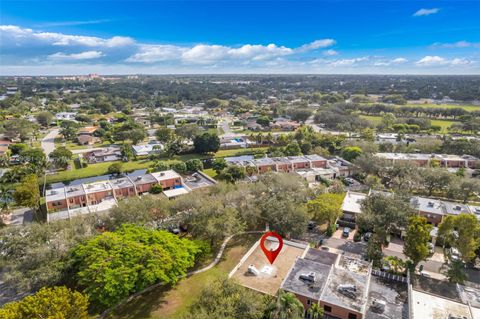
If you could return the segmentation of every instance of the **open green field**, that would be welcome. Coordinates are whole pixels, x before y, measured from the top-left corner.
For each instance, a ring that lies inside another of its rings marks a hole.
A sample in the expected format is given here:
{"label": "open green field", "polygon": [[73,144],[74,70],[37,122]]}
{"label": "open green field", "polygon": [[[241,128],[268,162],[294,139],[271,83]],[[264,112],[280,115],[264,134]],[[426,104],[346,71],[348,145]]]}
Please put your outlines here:
{"label": "open green field", "polygon": [[[457,123],[456,121],[444,120],[431,120],[431,124],[433,125],[440,126],[441,128],[441,132],[443,133],[447,133],[449,128],[452,124]],[[380,116],[374,116],[360,115],[360,117],[366,119],[370,121],[375,125],[377,125],[381,123],[382,117]]]}
{"label": "open green field", "polygon": [[[111,162],[90,164],[85,168],[81,168],[77,169],[73,163],[71,165],[72,169],[68,171],[61,171],[53,175],[47,175],[46,180],[47,184],[59,182],[70,181],[77,179],[96,176],[104,175],[108,174],[108,167],[116,162]],[[259,148],[238,149],[226,150],[221,150],[215,153],[214,157],[222,157],[246,155],[253,155],[257,153],[266,151],[268,147],[263,147]],[[141,160],[126,162],[122,162],[124,171],[129,171],[141,169],[145,169],[152,165],[155,162],[145,159]],[[171,159],[165,159],[164,161],[169,164],[178,161],[186,161],[192,159],[204,159],[211,158],[211,155],[186,154],[177,156]]]}
{"label": "open green field", "polygon": [[446,109],[461,108],[467,111],[480,111],[480,106],[472,105],[464,105],[444,104],[408,104],[404,106],[408,106],[420,107],[431,108],[441,108]]}
{"label": "open green field", "polygon": [[234,238],[229,242],[220,262],[214,267],[203,273],[197,274],[182,280],[175,287],[160,287],[142,296],[119,308],[108,317],[111,319],[142,319],[146,318],[159,319],[177,319],[188,313],[188,309],[199,296],[202,290],[216,280],[221,278],[225,278],[255,242],[260,238],[260,234],[249,234],[247,235],[240,235]]}

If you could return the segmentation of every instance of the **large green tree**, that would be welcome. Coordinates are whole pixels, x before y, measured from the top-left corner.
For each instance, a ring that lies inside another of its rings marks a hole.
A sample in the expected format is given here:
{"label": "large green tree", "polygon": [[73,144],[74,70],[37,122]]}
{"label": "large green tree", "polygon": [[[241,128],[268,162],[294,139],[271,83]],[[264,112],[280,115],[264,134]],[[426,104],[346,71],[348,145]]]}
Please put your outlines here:
{"label": "large green tree", "polygon": [[13,197],[17,205],[31,208],[34,212],[38,211],[40,204],[40,194],[38,180],[36,175],[33,174],[26,176],[18,186],[17,185],[13,194]]}
{"label": "large green tree", "polygon": [[312,219],[313,220],[320,224],[326,223],[331,224],[335,222],[342,212],[341,207],[343,200],[345,194],[339,194],[325,193],[321,194],[314,199],[309,201],[307,204],[308,211]]}
{"label": "large green tree", "polygon": [[180,277],[185,275],[187,270],[194,265],[195,256],[199,251],[198,245],[187,239],[182,239],[165,231],[152,230],[132,225],[124,225],[114,232],[106,232],[76,247],[72,253],[75,260],[75,270],[78,286],[83,289],[93,303],[100,308],[112,306],[133,293],[141,290],[155,283],[161,282],[167,284],[176,283]]}
{"label": "large green tree", "polygon": [[304,306],[294,294],[289,292],[280,291],[275,303],[271,305],[270,309],[269,319],[300,319],[304,318]]}
{"label": "large green tree", "polygon": [[212,132],[205,132],[204,134],[198,135],[194,138],[194,148],[197,153],[207,153],[216,152],[219,150],[220,146],[220,140],[217,134]]}
{"label": "large green tree", "polygon": [[359,215],[357,219],[357,223],[361,229],[368,230],[373,230],[378,235],[381,242],[386,243],[388,235],[395,230],[398,230],[407,226],[408,218],[414,214],[412,209],[409,204],[408,200],[402,197],[393,195],[373,194],[365,199],[362,203],[362,214]]}
{"label": "large green tree", "polygon": [[[464,262],[468,262],[472,260],[476,257],[476,251],[480,246],[480,223],[474,214],[465,214],[463,213],[455,216],[451,215],[445,216],[439,226],[439,230],[438,234],[439,238],[442,238],[445,244],[455,248],[460,252],[461,258]],[[450,254],[446,254],[448,258]]]}
{"label": "large green tree", "polygon": [[65,147],[61,146],[62,147],[57,147],[53,152],[49,154],[49,158],[53,161],[53,164],[57,167],[66,169],[65,168],[67,167],[73,156],[73,153]]}
{"label": "large green tree", "polygon": [[0,310],[0,317],[4,319],[24,319],[39,318],[72,319],[88,319],[88,298],[80,292],[73,291],[63,286],[49,288],[45,287],[41,289],[33,295],[28,296],[19,301],[6,304]]}
{"label": "large green tree", "polygon": [[247,289],[228,279],[221,279],[214,282],[203,289],[199,297],[189,309],[188,314],[184,315],[184,319],[199,319],[222,318],[234,318],[257,319],[262,319],[267,305],[267,301],[271,298],[252,290]]}
{"label": "large green tree", "polygon": [[427,223],[427,220],[423,217],[417,216],[413,216],[409,218],[408,227],[407,225],[406,234],[403,251],[406,256],[410,259],[415,267],[421,261],[425,260],[429,255],[429,249],[428,245],[430,238],[430,233],[433,226]]}

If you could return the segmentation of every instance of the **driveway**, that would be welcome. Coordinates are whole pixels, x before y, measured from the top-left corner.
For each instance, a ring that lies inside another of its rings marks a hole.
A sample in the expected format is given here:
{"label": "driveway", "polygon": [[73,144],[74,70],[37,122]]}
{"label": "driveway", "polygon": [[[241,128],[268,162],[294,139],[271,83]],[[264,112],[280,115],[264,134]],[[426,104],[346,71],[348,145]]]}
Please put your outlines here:
{"label": "driveway", "polygon": [[59,133],[59,129],[53,129],[42,139],[41,144],[41,146],[43,150],[47,157],[51,152],[53,152],[55,148],[54,140]]}

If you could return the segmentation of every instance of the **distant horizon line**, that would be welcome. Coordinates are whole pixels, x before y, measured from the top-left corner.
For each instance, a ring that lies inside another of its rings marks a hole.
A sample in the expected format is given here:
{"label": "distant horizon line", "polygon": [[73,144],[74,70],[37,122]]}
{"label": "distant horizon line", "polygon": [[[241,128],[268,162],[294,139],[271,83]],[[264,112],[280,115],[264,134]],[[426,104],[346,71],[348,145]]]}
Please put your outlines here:
{"label": "distant horizon line", "polygon": [[100,77],[107,77],[114,76],[118,77],[135,76],[286,76],[296,76],[294,75],[303,76],[469,76],[473,77],[480,76],[480,74],[451,74],[415,73],[134,73],[112,74],[87,73],[85,74],[58,74],[32,75],[24,74],[4,75],[0,74],[0,78],[13,77],[75,77],[88,76],[94,74],[98,75]]}

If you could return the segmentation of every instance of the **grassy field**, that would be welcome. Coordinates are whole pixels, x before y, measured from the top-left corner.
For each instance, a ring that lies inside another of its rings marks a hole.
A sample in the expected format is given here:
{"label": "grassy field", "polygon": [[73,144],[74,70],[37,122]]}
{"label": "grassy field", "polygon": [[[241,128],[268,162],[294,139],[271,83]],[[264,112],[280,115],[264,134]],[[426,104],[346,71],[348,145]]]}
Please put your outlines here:
{"label": "grassy field", "polygon": [[204,173],[209,176],[213,178],[215,178],[217,175],[216,171],[214,169],[210,168],[211,169],[204,169],[203,172]]}
{"label": "grassy field", "polygon": [[112,319],[140,319],[144,318],[161,319],[178,319],[188,312],[189,306],[199,297],[202,290],[215,280],[226,277],[252,245],[260,238],[260,234],[250,234],[236,237],[229,243],[219,264],[211,269],[207,271],[182,280],[175,287],[161,287],[150,292],[117,309],[109,318]]}
{"label": "grassy field", "polygon": [[470,105],[464,105],[444,104],[408,104],[405,106],[410,106],[430,108],[441,108],[446,109],[461,108],[467,111],[478,111],[480,110],[480,106]]}
{"label": "grassy field", "polygon": [[[76,169],[72,162],[72,170],[59,172],[54,175],[48,175],[46,179],[47,184],[66,181],[71,181],[77,179],[96,176],[104,175],[108,174],[108,167],[117,162],[107,162],[103,163],[90,164],[85,168]],[[236,156],[250,154],[254,154],[265,151],[268,147],[263,147],[261,148],[225,150],[221,150],[215,153],[214,157],[219,157]],[[154,162],[146,159],[144,160],[126,162],[122,162],[124,171],[129,171],[141,169],[145,169],[152,165]],[[165,159],[164,162],[171,163],[178,161],[186,161],[190,159],[204,159],[211,158],[211,155],[186,154],[184,155],[177,156],[172,159]]]}
{"label": "grassy field", "polygon": [[[452,124],[457,123],[456,121],[444,120],[431,120],[431,125],[436,125],[441,127],[441,133],[445,133],[449,131],[447,130]],[[361,115],[359,116],[370,121],[375,125],[377,125],[381,123],[382,117],[380,116],[371,116]]]}

